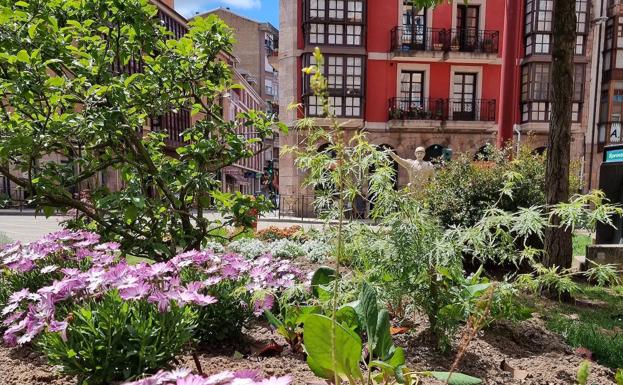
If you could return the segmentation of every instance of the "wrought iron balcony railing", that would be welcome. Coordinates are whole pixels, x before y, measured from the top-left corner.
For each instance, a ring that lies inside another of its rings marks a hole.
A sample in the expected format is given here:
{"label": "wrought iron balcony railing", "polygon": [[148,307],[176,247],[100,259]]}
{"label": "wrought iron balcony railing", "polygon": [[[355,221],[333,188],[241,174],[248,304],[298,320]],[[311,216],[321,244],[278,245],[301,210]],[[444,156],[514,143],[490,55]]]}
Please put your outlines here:
{"label": "wrought iron balcony railing", "polygon": [[391,32],[391,50],[397,54],[421,51],[437,51],[446,52],[450,51],[482,53],[489,54],[497,54],[499,50],[499,31],[481,30],[470,28],[450,29],[428,28],[418,25],[399,27],[393,28]]}
{"label": "wrought iron balcony railing", "polygon": [[496,99],[473,99],[471,100],[452,98],[448,100],[449,108],[449,119],[457,121],[495,121],[496,115]]}
{"label": "wrought iron balcony railing", "polygon": [[429,98],[418,99],[398,98],[391,98],[389,102],[389,120],[439,120],[444,121],[448,120],[459,121],[495,121],[496,117],[496,99],[475,99],[471,100],[459,99]]}
{"label": "wrought iron balcony railing", "polygon": [[391,30],[391,50],[395,52],[430,51],[449,51],[449,41],[450,31],[445,29],[431,28],[426,28],[422,26],[415,25],[407,27],[396,27]]}
{"label": "wrought iron balcony railing", "polygon": [[398,98],[392,98],[390,101],[389,118],[397,120],[447,120],[448,114],[448,100],[441,98],[424,98],[420,99]]}

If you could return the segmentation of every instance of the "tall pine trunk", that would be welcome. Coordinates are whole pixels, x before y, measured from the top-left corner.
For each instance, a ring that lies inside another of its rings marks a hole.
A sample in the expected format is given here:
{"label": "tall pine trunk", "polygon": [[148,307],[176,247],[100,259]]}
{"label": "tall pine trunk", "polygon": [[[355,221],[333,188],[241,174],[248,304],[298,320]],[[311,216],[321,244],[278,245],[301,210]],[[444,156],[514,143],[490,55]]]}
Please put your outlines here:
{"label": "tall pine trunk", "polygon": [[[554,0],[553,11],[553,40],[550,99],[551,103],[551,115],[547,155],[546,178],[546,201],[548,206],[561,202],[566,202],[569,198],[569,175],[574,72],[573,60],[576,41],[576,25],[575,0]],[[571,267],[572,258],[572,235],[570,231],[559,227],[560,219],[553,216],[552,223],[553,227],[549,228],[545,235],[545,250],[544,265],[549,266]]]}

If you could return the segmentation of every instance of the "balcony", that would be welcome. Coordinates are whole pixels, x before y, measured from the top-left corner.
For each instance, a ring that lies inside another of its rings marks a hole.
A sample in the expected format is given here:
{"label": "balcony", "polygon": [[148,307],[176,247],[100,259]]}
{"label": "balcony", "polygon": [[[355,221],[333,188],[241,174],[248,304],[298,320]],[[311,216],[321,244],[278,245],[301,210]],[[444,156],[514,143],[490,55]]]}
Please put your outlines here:
{"label": "balcony", "polygon": [[486,121],[493,122],[496,118],[496,99],[476,99],[469,101],[461,99],[428,98],[420,99],[392,98],[389,102],[389,120],[428,120],[451,121]]}
{"label": "balcony", "polygon": [[409,98],[390,98],[389,120],[447,120],[448,112],[448,100],[440,98],[408,99]]}
{"label": "balcony", "polygon": [[619,121],[611,121],[607,122],[602,122],[598,124],[598,142],[600,149],[605,145],[614,144],[618,144],[623,143],[623,138],[621,132],[622,127],[623,123]]}
{"label": "balcony", "polygon": [[400,56],[408,56],[418,52],[426,51],[429,52],[466,52],[480,54],[497,54],[499,50],[499,31],[482,30],[472,29],[449,29],[427,28],[415,25],[410,27],[396,27],[391,30],[391,51]]}
{"label": "balcony", "polygon": [[167,138],[165,139],[165,143],[169,149],[174,149],[183,145],[184,143],[182,136],[183,132],[191,127],[191,112],[187,109],[181,109],[175,112],[171,111],[166,113],[162,116],[151,118],[151,130],[155,132],[163,132],[168,134]]}

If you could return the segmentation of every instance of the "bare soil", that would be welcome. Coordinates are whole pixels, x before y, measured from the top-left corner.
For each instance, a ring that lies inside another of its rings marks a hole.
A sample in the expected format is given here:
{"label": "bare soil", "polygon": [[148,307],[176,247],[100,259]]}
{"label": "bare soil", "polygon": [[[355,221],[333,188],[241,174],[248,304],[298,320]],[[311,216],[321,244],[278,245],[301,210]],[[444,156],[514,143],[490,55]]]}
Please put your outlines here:
{"label": "bare soil", "polygon": [[[463,373],[482,378],[485,385],[574,385],[577,369],[583,359],[558,336],[546,330],[542,321],[536,318],[519,323],[501,322],[489,328],[471,343],[458,369]],[[293,377],[293,385],[313,384],[318,385],[324,383],[315,377],[307,367],[303,354],[291,352],[284,340],[263,323],[258,322],[245,331],[245,337],[238,343],[212,347],[198,353],[199,362],[205,374],[211,374],[226,370],[234,371],[251,369],[260,370],[265,376],[280,376],[288,374]],[[54,369],[46,365],[44,359],[37,353],[25,348],[15,350],[0,346],[0,385],[72,385],[76,383],[75,379],[60,376]],[[408,333],[395,336],[396,343],[405,348],[411,368],[418,370],[448,370],[454,360],[454,354],[443,355],[432,349],[426,339],[426,321],[417,318],[413,329]],[[589,384],[602,385],[614,384],[614,371],[592,362]],[[257,353],[272,340],[285,348],[279,356],[261,358]],[[175,365],[197,369],[192,356],[188,354],[179,358]],[[524,379],[514,379],[509,367],[523,372]],[[424,379],[423,384],[442,384],[432,379]],[[501,368],[506,361],[506,371]]]}

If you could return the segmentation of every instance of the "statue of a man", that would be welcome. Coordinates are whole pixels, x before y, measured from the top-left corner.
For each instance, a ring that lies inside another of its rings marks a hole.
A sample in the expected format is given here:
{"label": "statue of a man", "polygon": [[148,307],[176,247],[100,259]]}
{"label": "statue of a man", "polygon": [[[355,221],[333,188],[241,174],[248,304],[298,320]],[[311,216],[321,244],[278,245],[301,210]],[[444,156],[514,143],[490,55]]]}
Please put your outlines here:
{"label": "statue of a man", "polygon": [[416,147],[414,154],[416,159],[404,159],[400,157],[393,152],[390,152],[390,156],[400,165],[407,169],[408,173],[409,181],[408,187],[413,191],[420,189],[428,182],[434,171],[432,163],[424,161],[425,153],[425,149],[422,147]]}

